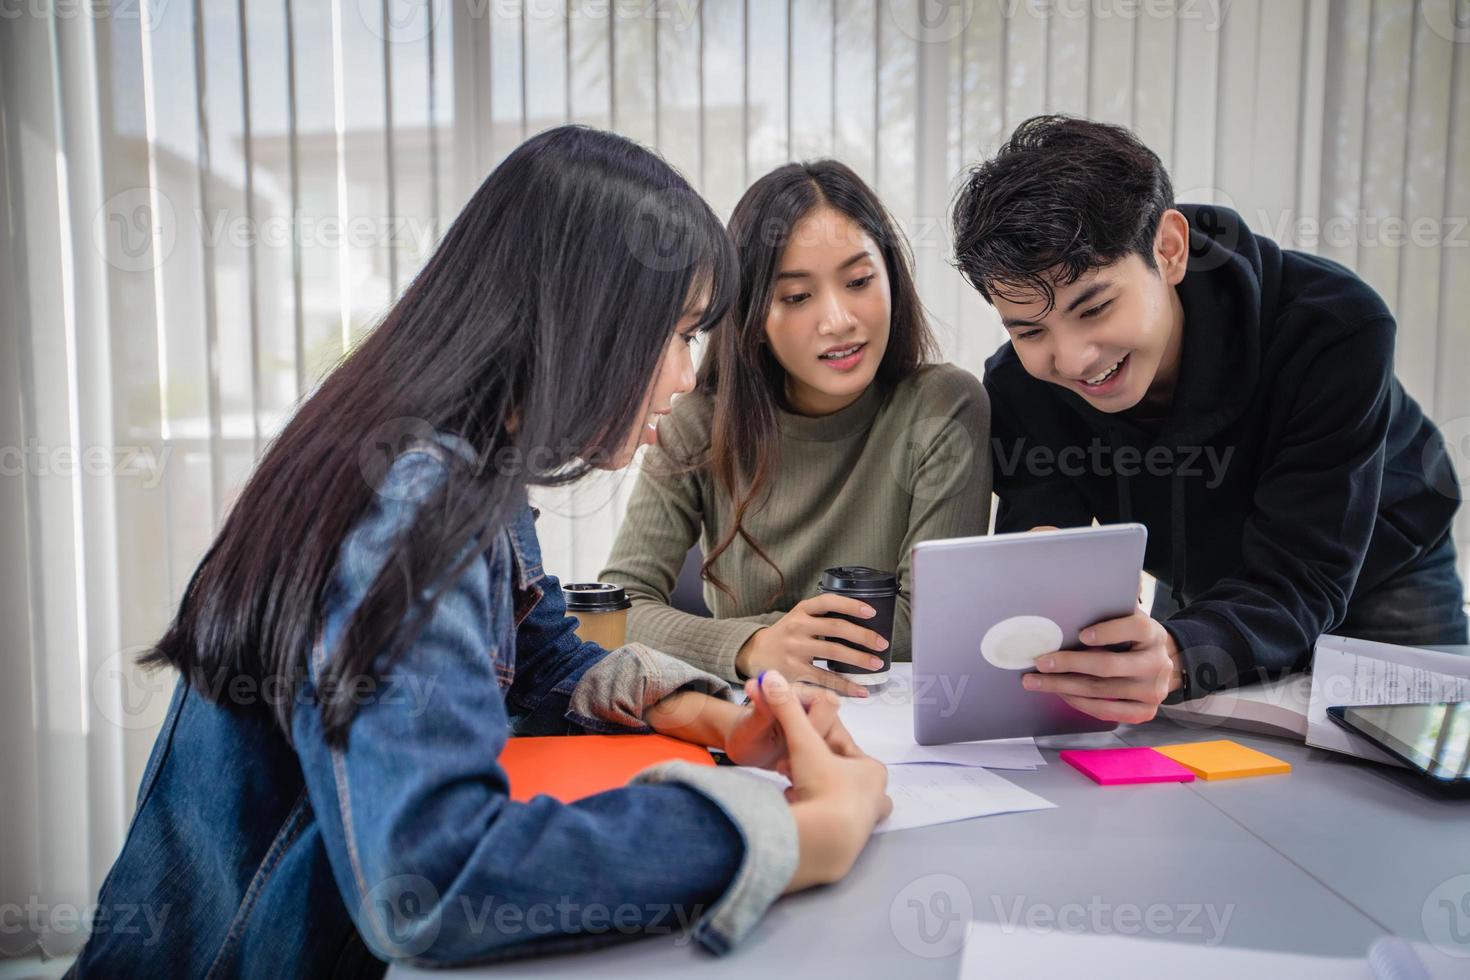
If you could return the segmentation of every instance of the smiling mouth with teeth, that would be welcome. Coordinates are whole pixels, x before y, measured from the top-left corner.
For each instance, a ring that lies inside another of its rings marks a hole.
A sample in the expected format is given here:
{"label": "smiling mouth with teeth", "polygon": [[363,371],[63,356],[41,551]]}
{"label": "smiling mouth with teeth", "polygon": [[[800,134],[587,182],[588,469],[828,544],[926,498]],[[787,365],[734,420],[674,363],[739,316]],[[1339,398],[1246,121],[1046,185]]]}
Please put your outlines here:
{"label": "smiling mouth with teeth", "polygon": [[836,360],[850,356],[866,345],[863,343],[859,343],[843,349],[833,351],[819,355],[819,359]]}
{"label": "smiling mouth with teeth", "polygon": [[1116,362],[1102,374],[1095,377],[1087,379],[1081,382],[1084,386],[1095,387],[1100,386],[1112,378],[1118,371],[1127,359],[1127,354],[1125,357]]}

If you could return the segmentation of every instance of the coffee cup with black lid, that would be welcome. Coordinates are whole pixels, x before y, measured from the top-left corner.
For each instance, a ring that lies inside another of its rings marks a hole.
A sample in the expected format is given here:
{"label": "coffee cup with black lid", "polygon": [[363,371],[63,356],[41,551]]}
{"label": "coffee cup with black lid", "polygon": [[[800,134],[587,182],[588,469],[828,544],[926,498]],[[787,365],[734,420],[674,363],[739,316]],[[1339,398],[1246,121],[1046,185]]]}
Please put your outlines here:
{"label": "coffee cup with black lid", "polygon": [[848,621],[878,633],[890,644],[882,650],[871,650],[838,637],[824,637],[830,641],[880,657],[883,662],[882,668],[874,669],[854,666],[837,660],[828,660],[828,668],[857,683],[867,685],[880,684],[887,679],[892,663],[892,634],[896,600],[900,592],[896,573],[863,566],[837,566],[824,570],[819,587],[819,593],[841,595],[856,599],[874,609],[876,615],[868,620],[840,613],[828,613],[823,615]]}
{"label": "coffee cup with black lid", "polygon": [[611,583],[595,582],[566,584],[562,586],[568,613],[580,621],[575,633],[585,642],[593,642],[606,649],[621,647],[626,641],[627,610],[632,606],[623,588]]}

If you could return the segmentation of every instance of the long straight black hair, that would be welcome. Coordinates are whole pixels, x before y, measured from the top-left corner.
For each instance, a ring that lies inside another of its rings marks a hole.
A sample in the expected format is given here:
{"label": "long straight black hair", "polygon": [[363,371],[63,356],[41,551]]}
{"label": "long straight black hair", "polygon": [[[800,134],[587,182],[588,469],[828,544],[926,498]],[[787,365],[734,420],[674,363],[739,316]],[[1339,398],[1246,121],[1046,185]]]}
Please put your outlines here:
{"label": "long straight black hair", "polygon": [[[586,474],[591,460],[617,456],[640,413],[666,344],[691,300],[708,299],[697,329],[707,330],[726,314],[739,286],[734,254],[720,221],[677,172],[654,154],[622,136],[568,125],[536,135],[512,152],[479,187],[426,264],[385,318],[319,386],[269,447],[195,572],[167,633],[141,661],[147,666],[173,665],[202,694],[222,704],[224,687],[242,674],[296,693],[322,626],[322,598],[342,542],[378,492],[363,463],[389,435],[390,455],[407,448],[390,435],[418,431],[460,436],[474,451],[475,463],[448,466],[447,478],[421,503],[348,625],[319,684],[340,686],[391,666],[424,625],[440,595],[492,540],[527,485],[560,485]],[[334,698],[322,705],[327,741],[344,745],[355,708],[350,698]],[[289,739],[294,695],[276,699],[270,708]],[[507,459],[534,460],[534,466],[506,465]]]}
{"label": "long straight black hair", "polygon": [[829,207],[856,223],[878,246],[889,279],[891,306],[889,339],[873,383],[888,391],[924,363],[936,360],[938,349],[916,290],[907,240],[874,191],[848,166],[833,159],[784,165],[758,179],[738,201],[727,226],[738,253],[741,276],[739,296],[729,329],[721,331],[700,366],[698,384],[715,402],[708,461],[716,486],[732,500],[733,523],[702,562],[701,576],[728,594],[729,589],[710,569],[737,536],[782,579],[781,570],[743,527],[744,516],[766,488],[777,461],[778,410],[786,406],[786,373],[764,340],[780,259],[799,222],[823,206]]}

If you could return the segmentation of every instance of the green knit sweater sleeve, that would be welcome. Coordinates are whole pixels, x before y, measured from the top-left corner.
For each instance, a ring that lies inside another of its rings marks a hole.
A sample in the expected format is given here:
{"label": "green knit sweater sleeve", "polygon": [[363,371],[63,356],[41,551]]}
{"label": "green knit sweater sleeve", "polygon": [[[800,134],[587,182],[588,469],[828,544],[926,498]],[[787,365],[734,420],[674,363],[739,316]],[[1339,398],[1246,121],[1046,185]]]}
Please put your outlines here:
{"label": "green knit sweater sleeve", "polygon": [[735,668],[736,656],[747,639],[762,627],[778,621],[781,611],[748,617],[715,619],[683,612],[668,604],[688,550],[699,540],[704,518],[702,476],[686,463],[693,447],[708,446],[707,414],[697,395],[678,400],[674,412],[659,424],[659,446],[648,450],[601,580],[624,586],[632,603],[627,635],[735,684],[742,682]]}
{"label": "green knit sweater sleeve", "polygon": [[910,502],[907,526],[899,553],[898,575],[902,590],[896,605],[892,648],[897,659],[911,660],[911,548],[921,541],[982,535],[988,532],[992,495],[992,466],[989,448],[990,410],[985,388],[972,373],[950,365],[928,367],[912,380],[918,386],[907,422],[907,465],[904,470]]}

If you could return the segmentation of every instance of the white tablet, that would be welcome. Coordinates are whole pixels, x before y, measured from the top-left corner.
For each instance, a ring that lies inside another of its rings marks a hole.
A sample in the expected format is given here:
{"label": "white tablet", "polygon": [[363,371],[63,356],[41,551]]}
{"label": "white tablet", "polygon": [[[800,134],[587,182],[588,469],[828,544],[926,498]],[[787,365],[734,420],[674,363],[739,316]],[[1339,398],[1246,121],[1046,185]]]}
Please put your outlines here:
{"label": "white tablet", "polygon": [[1081,647],[1079,633],[1088,626],[1135,612],[1146,542],[1146,528],[1139,524],[1114,525],[921,542],[913,548],[911,607],[915,737],[918,744],[929,745],[984,739],[1107,731],[1117,726],[1072,708],[1059,696],[1024,690],[1020,680],[1041,653]]}

